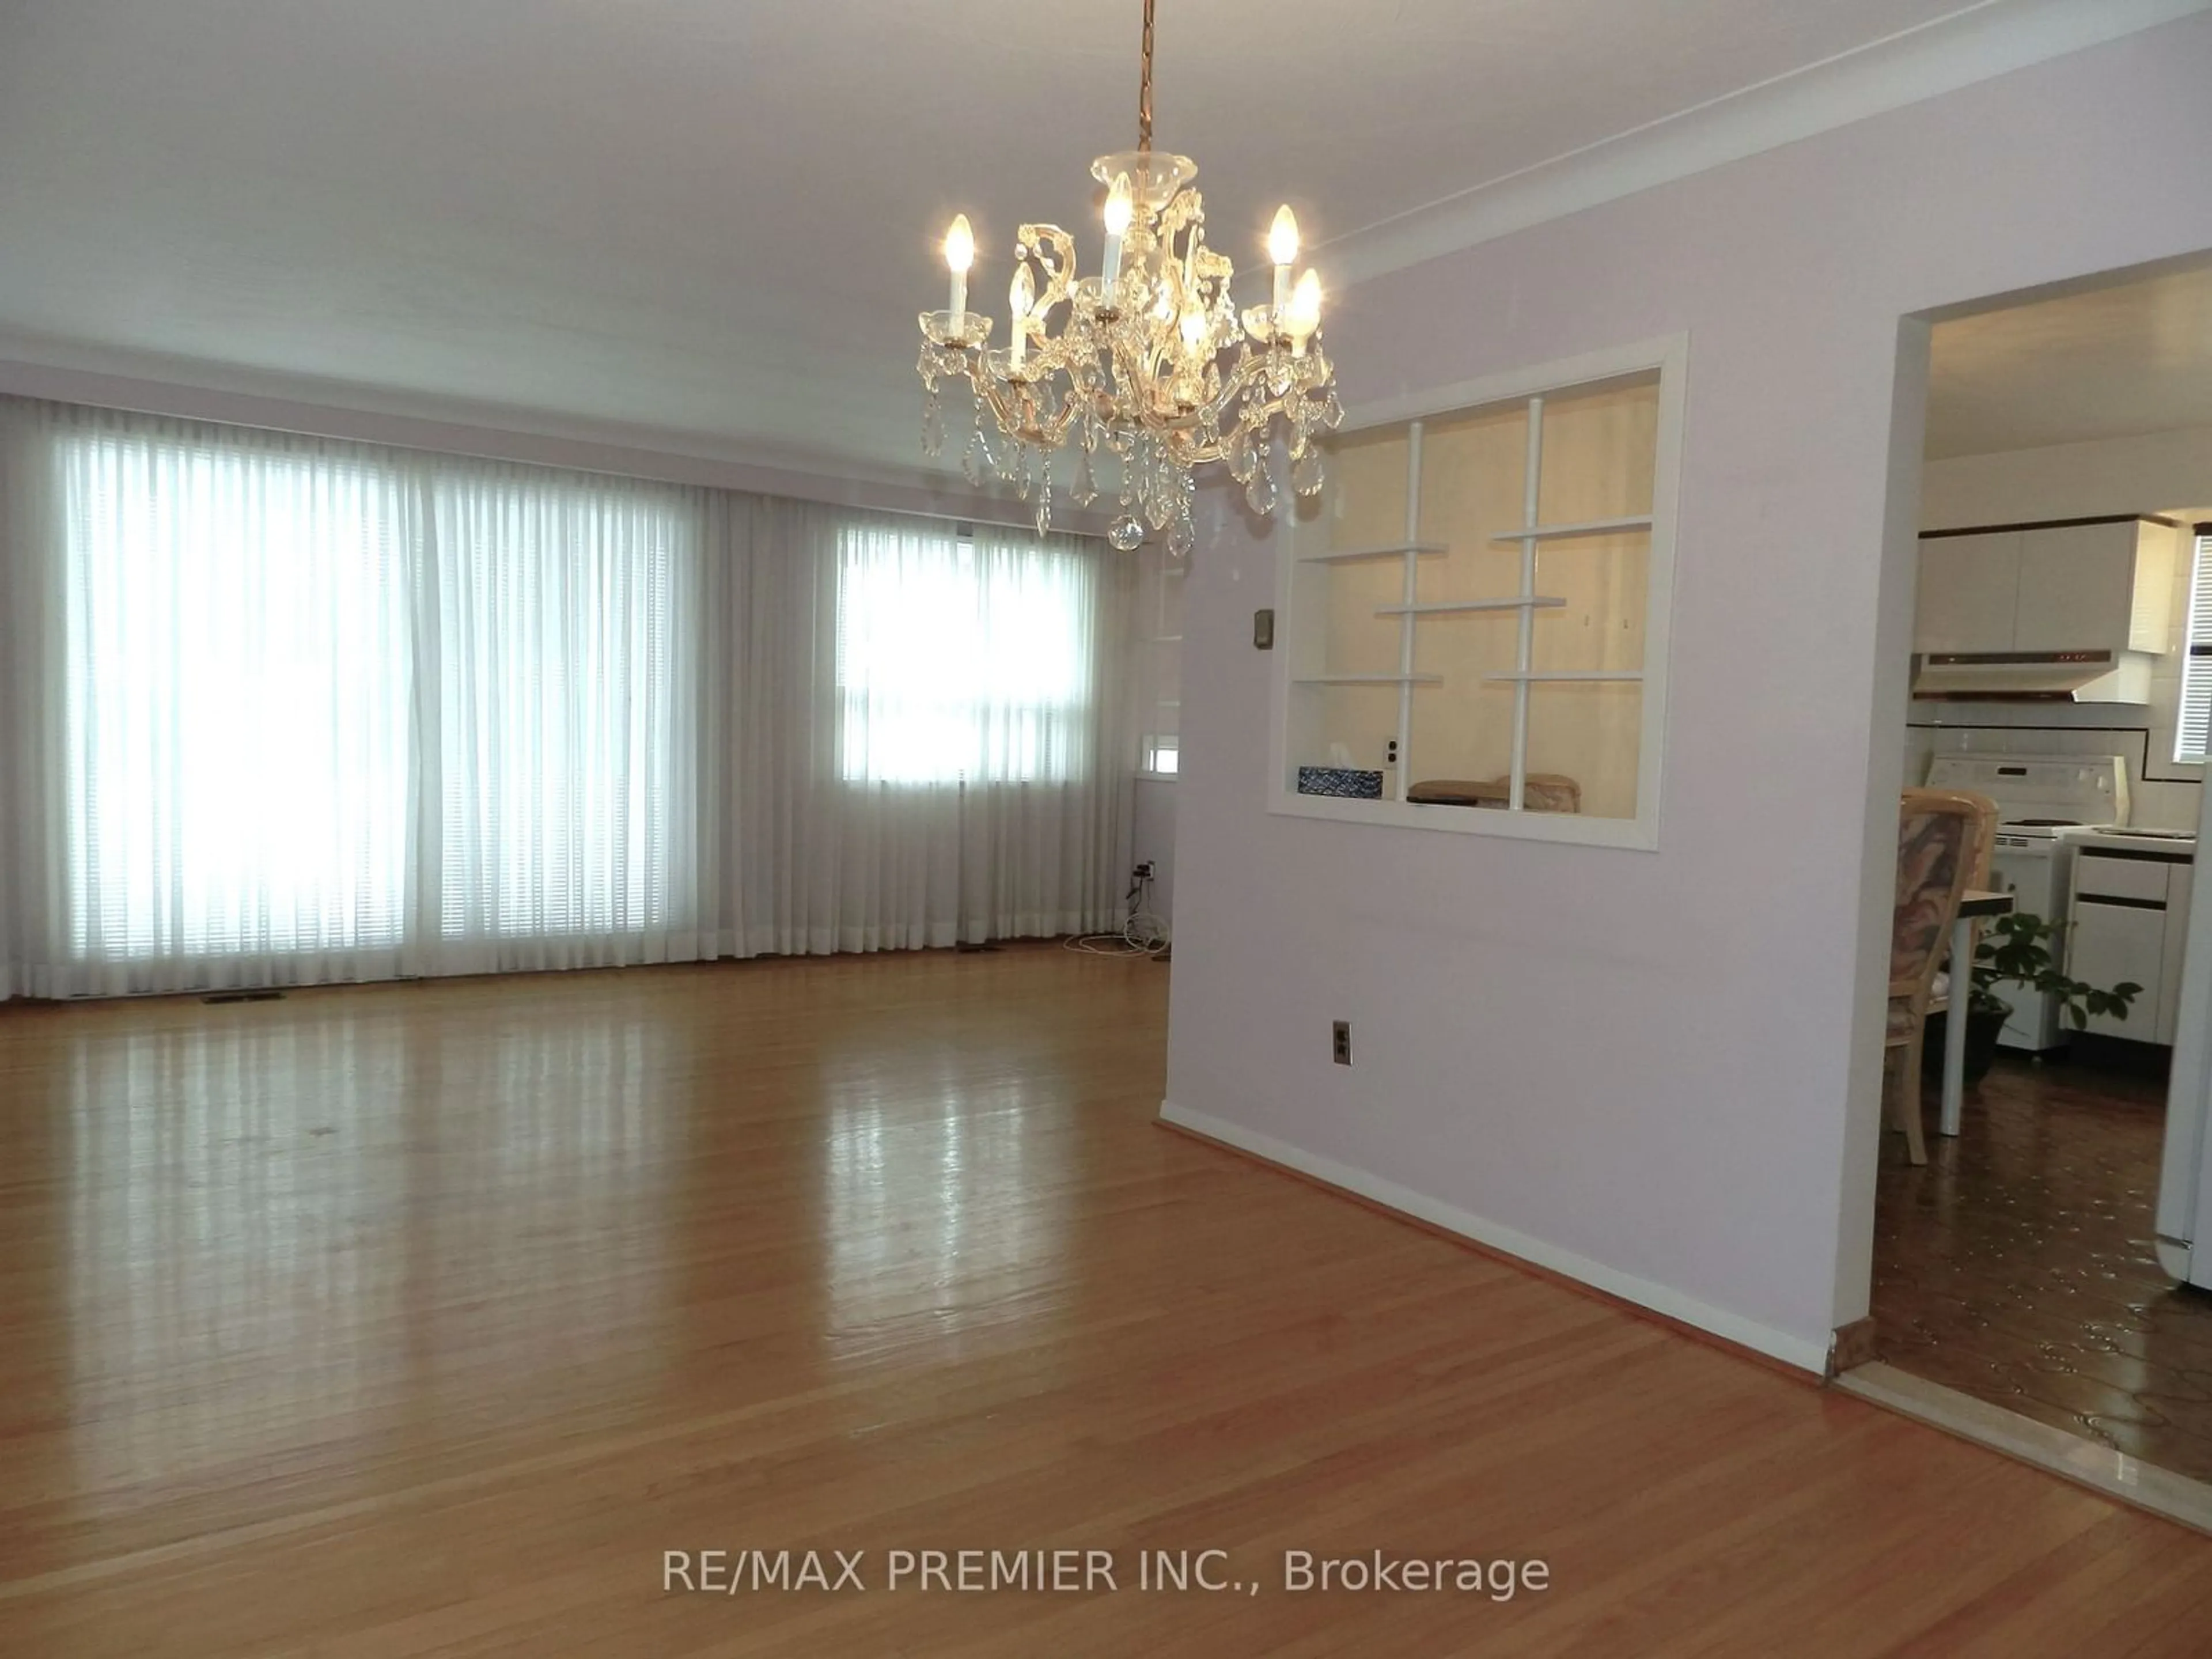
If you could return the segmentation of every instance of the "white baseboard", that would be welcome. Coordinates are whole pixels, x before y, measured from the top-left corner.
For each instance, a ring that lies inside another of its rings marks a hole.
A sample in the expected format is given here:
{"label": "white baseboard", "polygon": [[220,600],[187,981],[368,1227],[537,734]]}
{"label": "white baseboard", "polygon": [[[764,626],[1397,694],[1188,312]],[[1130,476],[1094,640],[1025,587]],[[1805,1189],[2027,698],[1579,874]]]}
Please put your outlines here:
{"label": "white baseboard", "polygon": [[1556,1273],[1559,1274],[1819,1376],[1826,1371],[1827,1339],[1806,1340],[1706,1304],[1673,1289],[1627,1273],[1492,1222],[1369,1173],[1204,1112],[1185,1109],[1170,1100],[1162,1101],[1160,1120]]}

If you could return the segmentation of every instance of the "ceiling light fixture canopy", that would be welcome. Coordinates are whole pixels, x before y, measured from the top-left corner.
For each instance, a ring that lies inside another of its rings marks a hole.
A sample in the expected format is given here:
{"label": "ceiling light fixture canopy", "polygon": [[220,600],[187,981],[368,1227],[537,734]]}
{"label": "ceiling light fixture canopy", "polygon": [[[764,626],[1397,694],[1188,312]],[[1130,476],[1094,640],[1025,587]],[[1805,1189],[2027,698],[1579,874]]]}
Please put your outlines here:
{"label": "ceiling light fixture canopy", "polygon": [[1094,160],[1091,174],[1106,191],[1099,274],[1078,277],[1073,237],[1054,224],[1023,224],[1016,239],[1006,344],[991,347],[992,319],[968,309],[968,280],[977,247],[967,216],[955,217],[943,244],[951,281],[948,308],[922,313],[923,447],[932,457],[943,453],[943,383],[966,381],[975,422],[962,461],[971,484],[994,476],[1036,499],[1039,532],[1050,526],[1053,454],[1066,447],[1077,457],[1069,495],[1080,508],[1097,499],[1097,464],[1102,449],[1119,460],[1121,508],[1108,538],[1124,552],[1140,545],[1148,524],[1178,559],[1192,550],[1193,469],[1224,461],[1256,514],[1271,515],[1279,499],[1273,471],[1279,420],[1296,493],[1316,495],[1326,482],[1318,437],[1342,420],[1331,366],[1321,347],[1322,289],[1316,271],[1297,272],[1298,226],[1288,205],[1278,209],[1265,243],[1273,274],[1270,301],[1237,312],[1231,294],[1232,261],[1206,246],[1194,161],[1152,149],[1154,0],[1144,0],[1138,149]]}

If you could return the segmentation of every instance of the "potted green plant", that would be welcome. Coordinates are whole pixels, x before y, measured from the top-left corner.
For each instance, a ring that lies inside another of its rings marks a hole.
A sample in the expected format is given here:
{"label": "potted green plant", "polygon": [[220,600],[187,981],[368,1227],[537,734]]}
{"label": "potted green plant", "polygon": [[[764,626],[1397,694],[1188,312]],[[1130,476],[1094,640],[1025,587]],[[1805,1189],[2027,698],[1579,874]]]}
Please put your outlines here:
{"label": "potted green plant", "polygon": [[[2057,925],[2031,913],[2015,912],[1996,918],[1984,928],[1972,972],[1972,989],[1967,1001],[1965,1076],[1968,1082],[1978,1082],[1990,1070],[2002,1030],[2012,1011],[2009,1005],[1995,993],[1996,986],[2011,983],[2057,997],[2064,1019],[2079,1030],[2094,1014],[2124,1020],[2142,986],[2129,981],[2102,990],[2069,975],[2059,968],[2051,951],[2061,931]],[[1929,1020],[1923,1062],[1930,1074],[1941,1073],[1944,1015],[1937,1014]]]}

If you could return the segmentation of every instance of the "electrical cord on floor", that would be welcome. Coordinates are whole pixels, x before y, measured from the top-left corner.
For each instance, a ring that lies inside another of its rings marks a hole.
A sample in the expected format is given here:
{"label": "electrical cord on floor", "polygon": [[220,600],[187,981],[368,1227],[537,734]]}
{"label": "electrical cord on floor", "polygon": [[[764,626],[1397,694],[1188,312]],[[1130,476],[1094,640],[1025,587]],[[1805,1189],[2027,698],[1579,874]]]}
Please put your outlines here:
{"label": "electrical cord on floor", "polygon": [[1065,948],[1084,953],[1117,957],[1164,957],[1171,945],[1166,921],[1149,908],[1153,879],[1149,873],[1136,874],[1124,900],[1125,918],[1120,932],[1072,936],[1064,940]]}

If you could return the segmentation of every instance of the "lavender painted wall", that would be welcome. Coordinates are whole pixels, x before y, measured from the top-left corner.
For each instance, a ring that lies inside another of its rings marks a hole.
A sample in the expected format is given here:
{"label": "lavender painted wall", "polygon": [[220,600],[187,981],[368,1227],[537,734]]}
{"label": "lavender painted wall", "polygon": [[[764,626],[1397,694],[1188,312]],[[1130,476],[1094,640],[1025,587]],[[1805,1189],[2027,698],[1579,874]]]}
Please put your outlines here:
{"label": "lavender painted wall", "polygon": [[[1330,338],[1354,404],[1686,330],[1691,342],[1661,849],[1641,853],[1294,820],[1265,811],[1268,661],[1243,636],[1273,585],[1273,545],[1232,517],[1195,559],[1187,617],[1175,988],[1166,1113],[1361,1186],[1803,1364],[1818,1364],[1830,1328],[1865,1311],[1898,747],[1911,610],[1925,328],[1901,318],[1984,296],[2212,247],[2211,17],[2198,16],[1946,95],[1361,285],[1334,307]],[[1356,1066],[1329,1063],[1328,1023],[1354,1021]]]}

